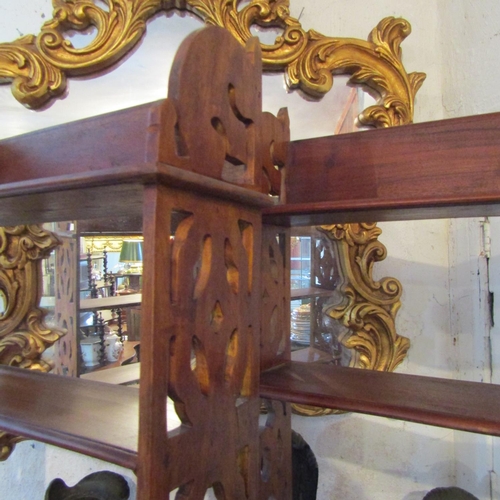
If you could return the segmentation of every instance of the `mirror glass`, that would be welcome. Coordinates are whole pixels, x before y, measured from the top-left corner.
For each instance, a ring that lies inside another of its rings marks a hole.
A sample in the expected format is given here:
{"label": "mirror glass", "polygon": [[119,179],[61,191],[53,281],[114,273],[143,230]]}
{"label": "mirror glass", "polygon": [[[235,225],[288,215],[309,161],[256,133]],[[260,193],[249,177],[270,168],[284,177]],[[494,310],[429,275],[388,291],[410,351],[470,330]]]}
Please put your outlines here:
{"label": "mirror glass", "polygon": [[[147,34],[133,51],[119,64],[96,75],[69,78],[66,94],[38,110],[28,110],[13,98],[9,85],[0,85],[0,139],[6,138],[44,128],[165,98],[167,94],[167,82],[173,58],[179,45],[189,33],[204,26],[199,19],[189,14],[180,15],[161,13],[148,23]],[[333,91],[317,102],[296,92],[287,92],[283,74],[265,74],[263,81],[263,109],[275,113],[282,107],[289,107],[292,140],[334,134],[347,102],[355,92],[359,97],[363,93],[345,85],[348,77],[336,77]],[[14,33],[0,22],[0,42],[7,42],[27,33],[38,33],[37,21],[51,16],[50,0],[46,0],[48,8],[43,12],[29,12],[33,17],[28,16],[26,20],[26,33]],[[96,35],[91,31],[85,34],[73,33],[67,37],[75,47],[85,47]],[[260,30],[254,34],[268,38],[277,35]]]}
{"label": "mirror glass", "polygon": [[6,310],[7,306],[7,298],[4,292],[0,288],[0,318],[3,316]]}
{"label": "mirror glass", "polygon": [[[172,61],[179,45],[189,33],[204,26],[199,19],[187,13],[161,13],[148,22],[147,34],[133,51],[116,66],[108,69],[97,75],[69,78],[67,92],[40,110],[28,110],[13,98],[9,85],[0,85],[0,138],[5,138],[60,124],[165,98]],[[336,260],[334,243],[313,228],[303,228],[292,235],[291,281],[292,285],[291,324],[292,343],[298,359],[315,361],[320,359],[348,365],[353,354],[341,346],[340,338],[349,334],[335,321],[322,312],[340,299],[337,289],[342,280]],[[348,76],[336,76],[333,90],[319,100],[313,100],[299,91],[288,91],[283,73],[265,73],[263,77],[263,109],[276,114],[280,108],[287,107],[290,116],[291,139],[296,140],[354,131],[356,116],[369,104],[370,96],[359,89],[348,85]],[[79,265],[80,301],[97,298],[101,299],[140,288],[140,282],[133,276],[114,276],[120,266],[119,253],[109,248],[93,249],[92,237],[110,236],[110,230],[85,228],[81,232]],[[12,31],[12,26],[0,26],[1,40],[7,42],[27,33],[37,34],[43,22],[52,16],[51,0],[46,0],[44,9],[34,10],[29,8],[29,0],[23,0],[17,5],[25,26],[22,33]],[[139,316],[130,309],[127,314],[109,310],[103,315],[90,310],[81,312],[80,326],[85,330],[81,339],[97,332],[98,326],[122,323],[133,330]],[[75,32],[66,34],[69,41],[77,48],[86,47],[95,37],[95,28],[85,33]],[[254,28],[253,34],[260,37],[263,43],[272,44],[279,31]],[[41,301],[51,308],[50,278],[47,278],[47,291]],[[126,220],[120,225],[121,236],[134,232]],[[107,277],[113,277],[113,286],[108,281]],[[137,342],[139,335],[131,334]],[[55,266],[45,262],[45,267]]]}

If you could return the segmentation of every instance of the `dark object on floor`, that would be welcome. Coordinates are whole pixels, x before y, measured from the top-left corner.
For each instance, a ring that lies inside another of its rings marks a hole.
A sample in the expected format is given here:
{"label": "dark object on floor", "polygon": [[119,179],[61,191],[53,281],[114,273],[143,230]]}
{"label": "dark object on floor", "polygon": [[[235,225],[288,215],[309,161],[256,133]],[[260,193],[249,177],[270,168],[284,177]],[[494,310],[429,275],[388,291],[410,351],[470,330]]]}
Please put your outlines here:
{"label": "dark object on floor", "polygon": [[300,434],[292,430],[292,476],[293,500],[316,500],[318,481],[318,467],[316,459],[313,452],[310,447]]}
{"label": "dark object on floor", "polygon": [[440,487],[432,490],[426,494],[423,500],[478,500],[478,498],[464,490],[460,488],[456,487]]}
{"label": "dark object on floor", "polygon": [[108,471],[101,471],[88,475],[73,487],[68,487],[61,478],[57,478],[51,482],[45,494],[45,500],[128,500],[130,493],[128,483],[121,475]]}

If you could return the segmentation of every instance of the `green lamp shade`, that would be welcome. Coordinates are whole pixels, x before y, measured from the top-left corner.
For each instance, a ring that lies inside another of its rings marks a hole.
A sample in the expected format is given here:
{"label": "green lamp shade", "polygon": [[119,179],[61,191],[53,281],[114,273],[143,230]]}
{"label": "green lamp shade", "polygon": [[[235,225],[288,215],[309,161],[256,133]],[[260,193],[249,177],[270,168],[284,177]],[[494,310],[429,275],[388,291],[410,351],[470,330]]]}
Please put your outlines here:
{"label": "green lamp shade", "polygon": [[129,263],[142,263],[143,257],[142,252],[143,242],[136,240],[124,240],[122,246],[120,254],[120,262]]}

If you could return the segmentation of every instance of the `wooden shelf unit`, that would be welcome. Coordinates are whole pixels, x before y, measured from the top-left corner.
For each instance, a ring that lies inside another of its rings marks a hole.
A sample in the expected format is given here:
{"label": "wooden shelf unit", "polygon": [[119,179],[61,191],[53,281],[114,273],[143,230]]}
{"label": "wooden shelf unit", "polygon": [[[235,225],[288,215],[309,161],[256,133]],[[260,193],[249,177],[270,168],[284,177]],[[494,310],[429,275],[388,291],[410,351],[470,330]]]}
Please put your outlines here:
{"label": "wooden shelf unit", "polygon": [[500,385],[471,382],[342,367],[319,363],[290,362],[263,372],[260,379],[260,395],[265,398],[286,400],[290,402],[348,411],[363,413],[467,431],[500,436]]}
{"label": "wooden shelf unit", "polygon": [[[270,401],[268,427],[258,436],[260,397],[343,409],[500,435],[499,386],[356,370],[311,363],[289,363],[289,346],[279,344],[288,334],[290,292],[286,250],[281,254],[276,235],[287,235],[287,226],[380,219],[395,220],[433,215],[454,216],[500,213],[500,114],[460,119],[294,143],[286,183],[286,204],[277,206],[269,195],[197,172],[195,157],[187,170],[184,155],[174,167],[165,152],[173,143],[174,120],[170,101],[162,101],[0,142],[0,220],[6,225],[97,218],[110,206],[116,215],[143,214],[145,243],[140,389],[126,388],[2,367],[0,371],[0,428],[130,467],[138,473],[138,500],[161,500],[173,487],[204,489],[220,480],[231,499],[248,489],[250,498],[290,499],[290,449],[286,446],[276,447],[277,434],[285,444],[290,436],[289,406]],[[175,64],[172,92],[180,103],[203,113],[210,105],[194,102],[182,81],[206,82],[196,71],[203,69],[211,75],[214,92],[229,88],[222,72],[212,72],[215,47],[221,47],[226,68],[240,68],[234,76],[238,88],[261,70],[235,65],[253,58],[226,33],[213,28],[218,34],[207,42],[203,30],[188,40],[188,45],[198,43],[195,62]],[[183,218],[176,243],[169,242],[172,213],[197,216],[204,222],[196,226],[197,244],[188,246],[185,268],[173,265],[192,220]],[[166,397],[173,388],[185,420],[184,430],[170,440],[166,431]],[[270,452],[271,480],[261,482],[259,447]],[[209,273],[210,285],[198,266],[212,257],[219,267]],[[199,152],[194,146],[190,151],[204,166],[216,147]],[[217,359],[210,374],[226,374],[215,379],[203,371],[211,357]],[[201,135],[186,133],[187,145],[199,144]],[[241,479],[241,464],[248,464],[247,483]],[[357,180],[363,181],[364,191],[348,189]],[[197,369],[191,369],[190,354],[197,355]],[[226,242],[239,238],[243,241],[236,249]],[[248,347],[241,359],[236,356],[241,346]],[[275,308],[281,321],[271,322]],[[244,289],[239,302],[233,296]],[[224,335],[229,344],[218,343]],[[228,230],[229,219],[237,224]],[[199,325],[192,317],[200,314]],[[221,250],[213,253],[212,243]],[[202,257],[195,250],[203,247]]]}
{"label": "wooden shelf unit", "polygon": [[0,428],[7,432],[58,446],[135,470],[137,466],[139,391],[133,387],[127,387],[83,380],[78,378],[39,373],[9,366],[0,366]]}
{"label": "wooden shelf unit", "polygon": [[[141,358],[139,390],[81,379],[71,379],[6,367],[0,371],[0,430],[60,446],[131,468],[137,475],[138,500],[161,500],[174,488],[199,499],[211,487],[224,489],[227,498],[274,498],[285,500],[291,496],[291,449],[279,443],[291,441],[289,405],[269,402],[274,421],[259,430],[259,365],[275,363],[277,348],[270,342],[260,348],[260,330],[268,331],[269,314],[261,312],[262,293],[260,275],[261,265],[274,266],[273,280],[268,283],[269,296],[262,309],[283,307],[283,295],[289,301],[289,276],[275,228],[265,232],[260,211],[276,203],[264,179],[261,161],[270,167],[272,186],[282,185],[270,154],[270,143],[278,153],[289,140],[287,116],[277,118],[262,112],[260,47],[255,41],[243,48],[226,29],[210,28],[193,33],[184,43],[174,63],[168,99],[10,139],[0,142],[0,220],[7,225],[88,219],[95,220],[112,211],[113,217],[141,217],[144,239],[143,288],[141,296]],[[173,436],[168,434],[167,397],[174,399],[184,426]],[[222,173],[226,154],[249,166],[246,171],[224,181]],[[114,297],[81,303],[86,310],[138,301],[137,297]],[[261,452],[264,447],[275,455],[265,482],[260,472]],[[280,320],[275,324],[284,340],[287,330]],[[184,149],[181,155],[177,147],[182,137]],[[237,96],[235,104],[228,89],[233,89]],[[287,348],[276,359],[286,359]],[[261,258],[261,244],[268,252]],[[222,124],[216,129],[214,115]]]}

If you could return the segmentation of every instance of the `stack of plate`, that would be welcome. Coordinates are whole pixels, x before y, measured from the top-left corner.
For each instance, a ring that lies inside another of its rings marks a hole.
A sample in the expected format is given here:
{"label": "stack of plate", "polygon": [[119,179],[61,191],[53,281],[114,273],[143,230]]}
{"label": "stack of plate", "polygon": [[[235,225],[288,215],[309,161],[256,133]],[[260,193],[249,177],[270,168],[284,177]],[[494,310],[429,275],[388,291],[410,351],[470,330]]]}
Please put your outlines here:
{"label": "stack of plate", "polygon": [[310,344],[310,304],[304,304],[292,310],[291,317],[291,338],[292,342],[303,344]]}

